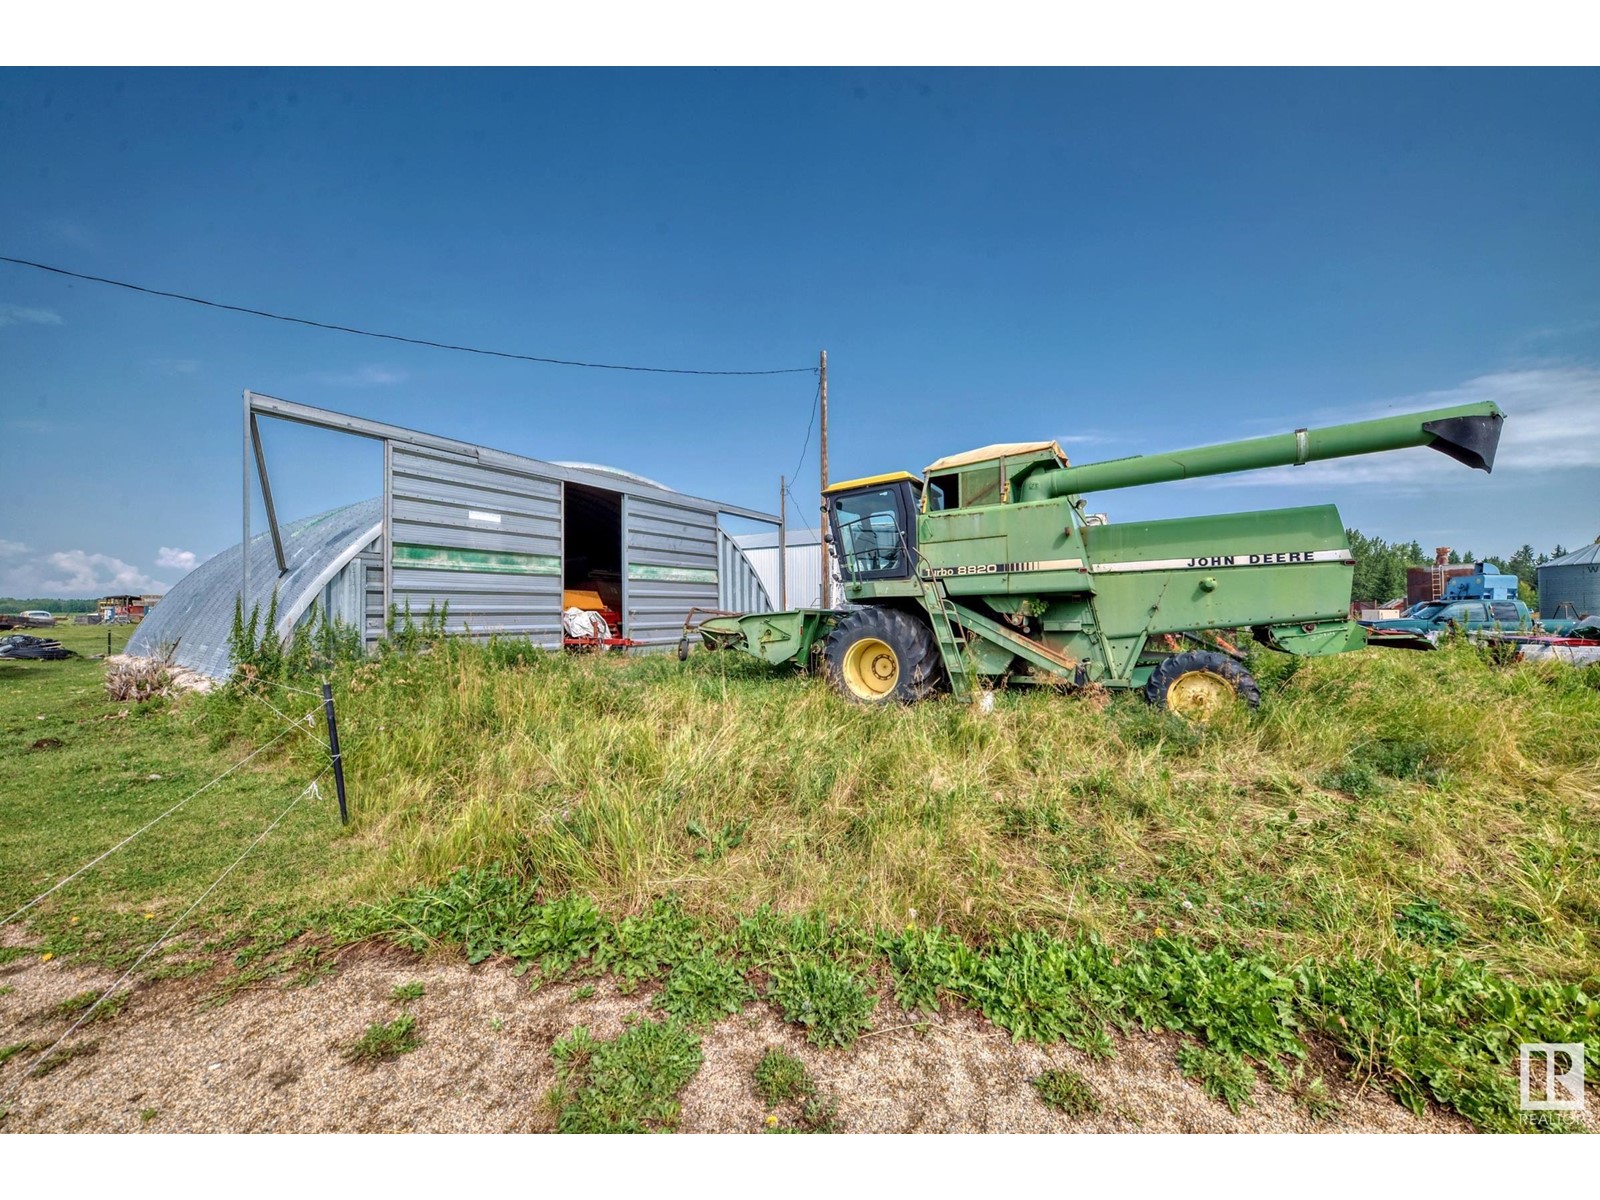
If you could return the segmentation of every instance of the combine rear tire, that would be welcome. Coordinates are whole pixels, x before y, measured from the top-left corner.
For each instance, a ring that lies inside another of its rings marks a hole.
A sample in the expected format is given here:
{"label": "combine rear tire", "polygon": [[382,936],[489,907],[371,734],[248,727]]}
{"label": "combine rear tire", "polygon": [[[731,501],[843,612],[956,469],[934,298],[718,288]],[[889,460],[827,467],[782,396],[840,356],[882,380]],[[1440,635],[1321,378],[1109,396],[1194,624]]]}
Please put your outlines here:
{"label": "combine rear tire", "polygon": [[1229,705],[1240,699],[1252,709],[1260,704],[1259,688],[1253,677],[1235,660],[1225,655],[1209,651],[1190,651],[1175,655],[1163,661],[1151,675],[1144,689],[1146,700],[1154,706],[1166,708],[1190,720],[1204,723],[1218,715]]}
{"label": "combine rear tire", "polygon": [[837,622],[823,646],[824,672],[834,688],[847,698],[860,704],[912,703],[934,692],[942,676],[939,647],[930,627],[910,614],[899,610],[873,606],[852,610]]}

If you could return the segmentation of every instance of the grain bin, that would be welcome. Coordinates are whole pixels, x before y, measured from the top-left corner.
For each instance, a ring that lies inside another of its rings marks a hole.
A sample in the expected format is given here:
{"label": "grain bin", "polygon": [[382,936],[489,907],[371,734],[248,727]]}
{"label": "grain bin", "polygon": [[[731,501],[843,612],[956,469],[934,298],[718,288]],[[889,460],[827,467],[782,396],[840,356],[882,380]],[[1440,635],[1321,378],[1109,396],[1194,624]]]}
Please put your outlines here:
{"label": "grain bin", "polygon": [[1545,616],[1553,615],[1561,603],[1570,603],[1579,616],[1600,614],[1600,539],[1593,543],[1540,566],[1537,571],[1540,613]]}

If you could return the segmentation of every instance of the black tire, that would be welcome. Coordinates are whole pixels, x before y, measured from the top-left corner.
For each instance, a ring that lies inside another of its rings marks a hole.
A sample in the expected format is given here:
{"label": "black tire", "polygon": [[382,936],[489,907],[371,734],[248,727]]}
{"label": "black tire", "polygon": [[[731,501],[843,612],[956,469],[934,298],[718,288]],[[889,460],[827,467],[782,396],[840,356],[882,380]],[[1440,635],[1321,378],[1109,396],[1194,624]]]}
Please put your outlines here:
{"label": "black tire", "polygon": [[853,609],[840,619],[826,638],[823,648],[824,673],[834,688],[849,700],[860,704],[913,703],[933,693],[943,681],[943,668],[937,640],[927,624],[908,612],[876,606]]}
{"label": "black tire", "polygon": [[1204,687],[1194,688],[1196,681],[1221,680],[1250,708],[1258,707],[1260,702],[1259,686],[1247,670],[1234,659],[1218,652],[1197,650],[1184,652],[1165,659],[1152,674],[1144,688],[1145,699],[1153,706],[1172,710],[1192,720],[1205,721],[1212,711],[1215,702],[1204,700]]}

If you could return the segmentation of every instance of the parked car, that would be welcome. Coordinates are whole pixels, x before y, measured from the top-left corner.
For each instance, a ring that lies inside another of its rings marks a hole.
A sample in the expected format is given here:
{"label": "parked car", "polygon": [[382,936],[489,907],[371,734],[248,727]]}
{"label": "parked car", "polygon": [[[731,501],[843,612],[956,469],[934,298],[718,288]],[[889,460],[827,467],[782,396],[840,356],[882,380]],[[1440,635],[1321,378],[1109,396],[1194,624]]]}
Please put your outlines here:
{"label": "parked car", "polygon": [[18,614],[28,625],[40,627],[49,627],[57,624],[54,615],[44,610],[27,610]]}

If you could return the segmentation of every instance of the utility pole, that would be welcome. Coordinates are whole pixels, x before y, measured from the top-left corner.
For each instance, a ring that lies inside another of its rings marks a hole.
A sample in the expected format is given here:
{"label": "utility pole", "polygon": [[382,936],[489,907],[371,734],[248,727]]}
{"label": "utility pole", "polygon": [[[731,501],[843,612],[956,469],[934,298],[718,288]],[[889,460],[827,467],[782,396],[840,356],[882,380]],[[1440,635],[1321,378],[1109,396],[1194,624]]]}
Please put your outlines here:
{"label": "utility pole", "polygon": [[[822,349],[820,356],[819,394],[820,412],[820,454],[821,494],[825,494],[829,483],[828,462],[828,412],[827,351]],[[819,508],[819,537],[821,560],[821,604],[824,609],[832,607],[830,558],[827,537],[826,523]]]}
{"label": "utility pole", "polygon": [[780,520],[778,530],[778,577],[780,594],[779,611],[787,611],[786,557],[787,553],[786,536],[787,514],[787,496],[786,477],[780,475]]}

